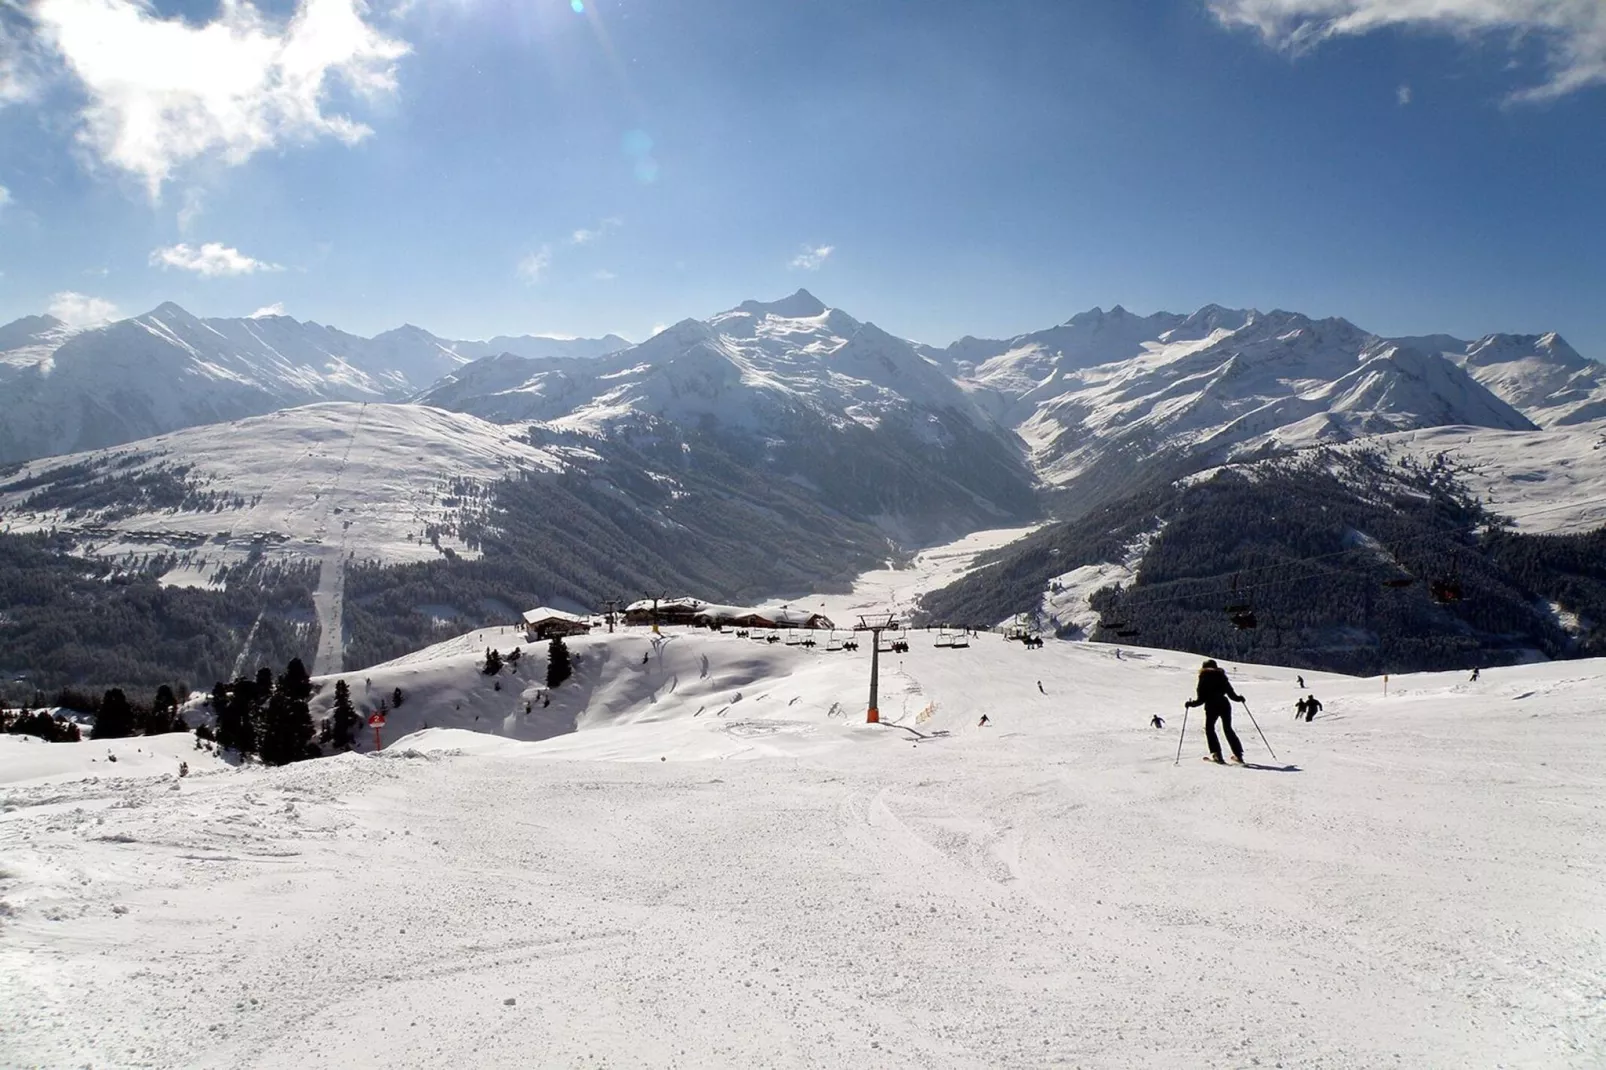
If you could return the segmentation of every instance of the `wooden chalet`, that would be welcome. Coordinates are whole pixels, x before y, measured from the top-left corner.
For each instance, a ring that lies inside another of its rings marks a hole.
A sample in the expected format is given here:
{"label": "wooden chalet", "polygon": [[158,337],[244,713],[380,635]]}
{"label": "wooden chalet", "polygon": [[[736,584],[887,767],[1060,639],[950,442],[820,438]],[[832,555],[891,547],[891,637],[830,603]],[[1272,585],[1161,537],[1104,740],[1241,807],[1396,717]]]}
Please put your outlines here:
{"label": "wooden chalet", "polygon": [[541,607],[527,611],[522,615],[527,641],[544,641],[552,638],[587,634],[593,626],[587,617],[549,608]]}

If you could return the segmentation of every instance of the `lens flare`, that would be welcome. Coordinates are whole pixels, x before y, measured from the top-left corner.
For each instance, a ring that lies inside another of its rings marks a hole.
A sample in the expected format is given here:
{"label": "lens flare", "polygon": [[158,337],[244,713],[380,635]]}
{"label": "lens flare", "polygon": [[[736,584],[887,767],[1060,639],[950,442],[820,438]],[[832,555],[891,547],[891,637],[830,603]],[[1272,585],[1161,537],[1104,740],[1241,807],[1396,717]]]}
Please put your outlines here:
{"label": "lens flare", "polygon": [[585,10],[584,0],[571,0],[570,6],[573,11],[578,14],[583,14]]}

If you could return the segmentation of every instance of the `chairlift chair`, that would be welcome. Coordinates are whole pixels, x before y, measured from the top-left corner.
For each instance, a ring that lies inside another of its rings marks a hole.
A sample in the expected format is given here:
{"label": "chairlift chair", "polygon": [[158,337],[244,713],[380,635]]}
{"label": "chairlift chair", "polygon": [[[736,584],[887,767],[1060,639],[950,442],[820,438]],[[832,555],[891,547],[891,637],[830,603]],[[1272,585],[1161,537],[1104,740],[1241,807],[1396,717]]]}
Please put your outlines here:
{"label": "chairlift chair", "polygon": [[1448,574],[1442,574],[1430,584],[1430,594],[1434,601],[1443,604],[1447,604],[1461,601],[1463,596],[1462,587],[1459,576],[1459,559],[1452,559],[1451,567]]}

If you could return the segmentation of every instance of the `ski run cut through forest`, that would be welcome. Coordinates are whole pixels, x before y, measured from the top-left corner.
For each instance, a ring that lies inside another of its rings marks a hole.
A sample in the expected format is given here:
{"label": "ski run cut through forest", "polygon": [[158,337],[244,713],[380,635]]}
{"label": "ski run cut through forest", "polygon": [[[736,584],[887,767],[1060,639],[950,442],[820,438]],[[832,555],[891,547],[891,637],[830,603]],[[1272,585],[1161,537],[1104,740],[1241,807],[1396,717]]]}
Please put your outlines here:
{"label": "ski run cut through forest", "polygon": [[[338,680],[364,713],[400,688],[377,753],[365,729],[354,752],[275,768],[227,760],[186,733],[55,744],[0,736],[0,1065],[56,1067],[1051,1067],[1599,1067],[1606,1063],[1606,728],[1599,714],[1606,667],[1598,658],[1460,672],[1360,678],[1221,660],[1244,704],[1233,708],[1248,767],[1204,763],[1203,711],[1187,711],[1201,661],[1195,653],[1053,641],[1037,650],[986,631],[959,645],[941,630],[906,632],[907,651],[880,655],[879,724],[865,724],[870,653],[689,628],[622,627],[568,639],[573,677],[548,691],[544,642],[490,676],[485,652],[522,644],[512,629],[478,629],[377,667],[314,679],[313,716],[326,716]],[[902,604],[1018,530],[923,554],[912,569],[867,573],[851,594],[815,600],[839,618]],[[1314,721],[1294,718],[1307,693],[1323,703]]]}

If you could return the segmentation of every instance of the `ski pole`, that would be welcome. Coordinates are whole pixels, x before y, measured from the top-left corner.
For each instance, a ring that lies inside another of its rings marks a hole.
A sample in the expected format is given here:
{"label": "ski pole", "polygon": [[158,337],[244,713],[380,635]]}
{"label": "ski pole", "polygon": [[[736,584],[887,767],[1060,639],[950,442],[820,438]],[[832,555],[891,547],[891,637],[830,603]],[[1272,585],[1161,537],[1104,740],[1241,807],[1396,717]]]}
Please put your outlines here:
{"label": "ski pole", "polygon": [[1183,722],[1178,746],[1176,759],[1174,761],[1174,766],[1180,764],[1180,757],[1185,737],[1188,711],[1189,708],[1185,702]]}
{"label": "ski pole", "polygon": [[[1250,717],[1252,723],[1255,727],[1263,742],[1267,747],[1273,761],[1277,761],[1276,755],[1270,746],[1252,713],[1246,700],[1241,700],[1246,712]],[[1179,752],[1180,755],[1180,747]]]}

